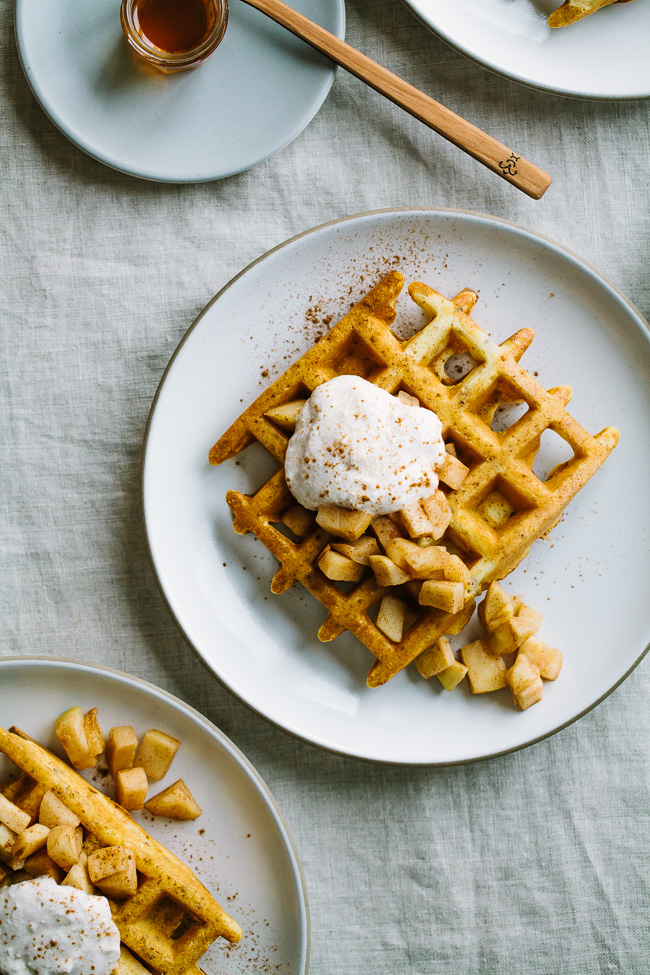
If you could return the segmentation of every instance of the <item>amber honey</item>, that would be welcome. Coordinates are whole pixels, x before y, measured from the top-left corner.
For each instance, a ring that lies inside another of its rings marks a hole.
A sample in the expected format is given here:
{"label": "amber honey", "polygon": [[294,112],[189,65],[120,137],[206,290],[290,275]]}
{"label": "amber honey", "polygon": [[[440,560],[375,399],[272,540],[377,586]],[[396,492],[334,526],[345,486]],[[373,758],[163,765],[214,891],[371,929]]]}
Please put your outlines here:
{"label": "amber honey", "polygon": [[173,53],[187,52],[197,47],[207,35],[214,20],[214,6],[206,0],[137,0],[135,7],[141,32],[154,45],[163,51]]}

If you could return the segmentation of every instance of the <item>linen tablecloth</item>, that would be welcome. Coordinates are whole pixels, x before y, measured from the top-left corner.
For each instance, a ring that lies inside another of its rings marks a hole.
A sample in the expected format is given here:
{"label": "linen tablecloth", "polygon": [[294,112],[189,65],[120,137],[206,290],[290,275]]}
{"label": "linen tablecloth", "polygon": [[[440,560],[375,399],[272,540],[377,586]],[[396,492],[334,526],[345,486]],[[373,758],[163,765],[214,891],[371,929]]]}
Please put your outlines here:
{"label": "linen tablecloth", "polygon": [[304,865],[312,915],[312,975],[530,975],[647,974],[650,969],[648,853],[650,806],[650,664],[646,662],[596,710],[548,741],[500,759],[443,770],[382,767],[327,754],[270,726],[236,700],[209,675],[182,639],[161,598],[147,558],[139,500],[141,444],[149,407],[165,365],[194,316],[230,277],[269,248],[318,223],[356,212],[394,206],[450,206],[500,215],[556,239],[599,268],[648,316],[649,308],[650,103],[586,103],[527,90],[468,61],[430,34],[397,0],[347,0],[347,40],[552,172],[556,181],[540,203],[524,197],[342,71],[318,117],[292,145],[253,170],[222,182],[183,186],[146,183],[110,170],[73,147],[39,109],[23,78],[12,36],[12,3],[0,3],[1,156],[0,298],[2,334],[2,568],[1,654],[50,654],[109,665],[155,682],[202,711],[239,745],[267,781],[288,821]]}

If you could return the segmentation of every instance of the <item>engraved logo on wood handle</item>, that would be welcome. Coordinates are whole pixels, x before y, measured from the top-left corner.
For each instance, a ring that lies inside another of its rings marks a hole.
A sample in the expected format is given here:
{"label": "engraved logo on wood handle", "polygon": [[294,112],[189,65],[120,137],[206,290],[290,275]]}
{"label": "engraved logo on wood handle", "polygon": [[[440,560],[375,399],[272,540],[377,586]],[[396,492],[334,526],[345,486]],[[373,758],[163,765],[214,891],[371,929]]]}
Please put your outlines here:
{"label": "engraved logo on wood handle", "polygon": [[504,175],[508,175],[513,176],[517,175],[517,170],[516,163],[522,158],[513,152],[507,160],[498,162],[499,167],[502,171]]}

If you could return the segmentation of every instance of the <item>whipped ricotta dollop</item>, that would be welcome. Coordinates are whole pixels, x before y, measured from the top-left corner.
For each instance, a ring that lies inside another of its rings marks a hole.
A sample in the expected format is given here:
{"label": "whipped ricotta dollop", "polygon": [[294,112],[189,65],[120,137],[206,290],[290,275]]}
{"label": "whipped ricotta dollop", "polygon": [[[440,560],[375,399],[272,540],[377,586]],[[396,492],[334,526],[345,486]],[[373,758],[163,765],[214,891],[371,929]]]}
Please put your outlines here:
{"label": "whipped ricotta dollop", "polygon": [[120,934],[112,918],[108,900],[101,896],[91,896],[71,886],[60,886],[49,876],[13,885],[0,891],[0,972],[5,975],[112,975],[120,956]]}
{"label": "whipped ricotta dollop", "polygon": [[445,457],[441,422],[434,412],[426,408],[415,408],[363,378],[348,375],[337,377],[318,386],[302,408],[295,430],[288,443],[285,460],[285,476],[289,489],[299,503],[311,511],[328,504],[375,514],[386,514],[400,510],[410,503],[430,496],[439,485],[435,469]]}

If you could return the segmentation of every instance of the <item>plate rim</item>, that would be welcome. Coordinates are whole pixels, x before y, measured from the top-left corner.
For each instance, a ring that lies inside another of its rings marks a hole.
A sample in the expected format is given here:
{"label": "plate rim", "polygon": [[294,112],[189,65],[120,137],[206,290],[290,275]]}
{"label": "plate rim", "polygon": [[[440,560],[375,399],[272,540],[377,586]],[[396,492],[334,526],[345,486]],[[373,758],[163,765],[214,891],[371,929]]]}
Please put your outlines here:
{"label": "plate rim", "polygon": [[173,609],[156,566],[148,532],[145,502],[144,479],[150,432],[156,407],[168,375],[187,340],[215,303],[241,278],[266,258],[306,237],[318,234],[326,229],[363,218],[393,214],[406,216],[416,214],[442,215],[446,217],[470,217],[486,224],[496,224],[518,232],[570,258],[606,286],[629,311],[639,333],[650,348],[650,323],[620,289],[592,265],[569,248],[543,234],[506,219],[477,211],[439,207],[395,207],[361,212],[333,219],[301,232],[272,247],[250,263],[228,281],[201,310],[185,332],[168,361],[154,395],[147,419],[142,444],[139,481],[140,507],[148,559],[161,597],[182,637],[210,674],[236,699],[268,723],[294,738],[316,747],[328,753],[377,765],[423,768],[464,766],[508,755],[548,739],[576,722],[596,708],[620,686],[639,665],[650,650],[649,642],[626,672],[609,689],[590,705],[550,731],[513,746],[480,756],[450,761],[418,761],[378,758],[338,749],[288,728],[265,714],[230,687],[202,655],[191,640]]}
{"label": "plate rim", "polygon": [[401,0],[404,5],[416,19],[428,30],[461,55],[495,75],[514,82],[521,86],[529,89],[572,99],[577,101],[616,102],[642,101],[650,99],[650,86],[647,92],[630,94],[598,94],[555,86],[548,84],[539,84],[498,66],[471,53],[454,40],[441,28],[436,27],[423,16],[412,4],[412,0]]}
{"label": "plate rim", "polygon": [[299,975],[309,975],[311,955],[311,921],[308,894],[303,866],[290,828],[271,790],[255,767],[237,745],[213,722],[191,705],[164,689],[145,679],[114,668],[70,658],[29,654],[23,655],[0,656],[0,672],[8,664],[32,664],[37,670],[44,666],[61,666],[67,670],[74,670],[90,673],[96,672],[119,683],[131,684],[165,700],[178,709],[185,712],[219,742],[256,784],[275,818],[288,853],[297,892],[300,896],[300,912],[304,925],[304,966]]}
{"label": "plate rim", "polygon": [[[242,168],[238,168],[213,176],[168,177],[151,175],[139,167],[127,168],[90,147],[87,141],[66,124],[52,106],[48,106],[47,99],[25,63],[20,39],[22,30],[21,9],[23,18],[26,0],[15,0],[14,9],[14,40],[21,68],[28,87],[40,108],[58,131],[76,147],[89,157],[110,169],[141,180],[168,185],[188,185],[214,182],[244,173],[266,161],[285,149],[303,133],[319,112],[330,93],[339,67],[332,62],[329,82],[325,87],[321,97],[315,100],[306,121],[297,131],[293,131],[284,143]],[[340,40],[345,40],[346,22],[345,0],[332,0],[338,5],[341,22]]]}

